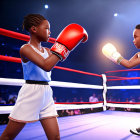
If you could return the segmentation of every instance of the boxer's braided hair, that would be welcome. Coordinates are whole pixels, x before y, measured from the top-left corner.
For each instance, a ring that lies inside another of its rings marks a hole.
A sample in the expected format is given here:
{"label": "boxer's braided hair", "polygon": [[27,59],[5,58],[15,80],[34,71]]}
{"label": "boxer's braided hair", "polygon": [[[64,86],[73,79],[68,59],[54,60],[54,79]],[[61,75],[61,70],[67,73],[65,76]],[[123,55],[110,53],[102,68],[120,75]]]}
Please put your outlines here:
{"label": "boxer's braided hair", "polygon": [[139,29],[140,29],[140,24],[137,24],[139,25],[135,25],[137,26],[134,28]]}
{"label": "boxer's braided hair", "polygon": [[29,32],[29,30],[32,26],[36,26],[40,25],[40,23],[44,20],[46,20],[42,15],[38,14],[30,14],[26,16],[25,15],[22,26],[24,31],[24,29]]}

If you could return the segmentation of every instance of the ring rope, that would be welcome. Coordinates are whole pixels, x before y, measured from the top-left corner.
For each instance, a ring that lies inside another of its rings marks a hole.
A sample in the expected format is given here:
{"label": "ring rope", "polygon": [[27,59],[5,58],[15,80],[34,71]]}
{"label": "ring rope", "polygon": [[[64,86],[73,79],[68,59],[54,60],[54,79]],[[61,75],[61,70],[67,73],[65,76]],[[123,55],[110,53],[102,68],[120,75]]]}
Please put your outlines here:
{"label": "ring rope", "polygon": [[[82,71],[68,68],[64,67],[56,66],[53,68],[58,69],[64,70],[68,71],[75,72],[83,74],[95,76],[102,77],[101,75],[87,72]],[[21,63],[21,58],[6,56],[0,55],[0,60],[4,61],[8,61],[12,62]],[[123,80],[129,80],[132,79],[130,80],[136,79],[140,79],[140,77],[129,77],[131,78],[125,77],[111,76],[105,76],[108,78],[118,78],[116,79],[107,79],[107,81]]]}
{"label": "ring rope", "polygon": [[[103,89],[103,86],[98,85],[94,85],[84,84],[78,83],[66,82],[54,81],[50,81],[49,84],[50,86],[59,87],[75,88],[82,88],[97,89]],[[25,80],[23,79],[14,79],[4,78],[0,78],[0,85],[5,85],[18,86],[22,86],[25,82]]]}
{"label": "ring rope", "polygon": [[[81,103],[78,103],[74,102],[73,104],[65,103],[61,103],[55,104],[56,108],[56,110],[62,110],[73,109],[77,109],[94,108],[98,108],[103,106],[103,102],[97,102],[96,104],[90,103],[92,102],[86,103],[88,102],[84,103],[85,102]],[[103,86],[93,85],[82,84],[76,83],[66,82],[53,81],[49,82],[49,85],[52,86],[60,87],[73,88],[80,88],[97,89],[103,89]],[[23,79],[12,79],[4,78],[0,78],[0,85],[7,85],[18,86],[22,86],[25,82],[25,80]],[[13,106],[0,106],[0,114],[5,114],[10,113],[13,108]]]}
{"label": "ring rope", "polygon": [[[56,110],[69,110],[80,109],[95,108],[99,108],[103,106],[103,103],[89,104],[75,104],[77,105],[73,104],[69,104],[65,103],[66,104],[55,104],[56,108]],[[9,114],[12,110],[14,106],[0,106],[0,114]]]}
{"label": "ring rope", "polygon": [[129,78],[116,79],[108,79],[108,81],[113,81],[126,80],[131,80],[140,79],[140,77],[131,77]]}
{"label": "ring rope", "polygon": [[117,72],[130,71],[140,71],[140,69],[129,69],[125,70],[121,70],[109,71],[104,72],[106,73],[112,73]]}
{"label": "ring rope", "polygon": [[[12,31],[1,28],[0,29],[0,35],[2,35],[13,38],[25,41],[29,42],[28,41],[30,40],[30,36],[28,35],[24,35],[26,34],[19,33]],[[51,36],[48,41],[48,42],[53,43],[55,43],[56,39],[55,38],[51,38]]]}
{"label": "ring rope", "polygon": [[[55,106],[56,104],[56,109],[59,110],[75,109],[79,109],[92,108],[104,107],[104,102],[99,102],[95,104],[96,103],[92,104],[90,103],[92,102],[87,103],[86,101],[85,103],[83,102],[81,103],[73,102],[73,104],[69,103],[56,103]],[[84,88],[99,89],[103,89],[103,86],[92,85],[82,84],[73,83],[65,82],[52,81],[51,83],[50,81],[50,85],[52,86],[67,87],[67,86],[77,88]],[[106,107],[112,107],[129,108],[138,108],[139,110],[140,106],[140,103],[128,103],[127,101],[125,105],[124,102],[107,102],[106,105]],[[22,79],[12,79],[0,78],[0,84],[3,85],[11,85],[20,86],[26,82]],[[0,106],[0,114],[5,114],[10,113],[13,108],[13,106]],[[124,88],[129,88],[130,90],[130,86],[124,86],[123,85],[123,90]],[[131,89],[136,89],[136,86],[131,86]],[[113,89],[116,89],[116,87],[120,87],[118,89],[122,86],[114,86],[115,88]],[[107,89],[112,89],[108,87],[107,87]],[[139,88],[137,89],[140,89],[140,85]],[[70,85],[72,86],[69,86]]]}
{"label": "ring rope", "polygon": [[118,102],[108,101],[108,103],[117,104],[140,104],[140,102]]}
{"label": "ring rope", "polygon": [[128,86],[108,86],[107,89],[140,89],[140,85],[130,85]]}
{"label": "ring rope", "polygon": [[111,103],[107,103],[107,106],[110,107],[114,107],[125,108],[129,108],[140,109],[140,103],[136,104],[137,103],[130,104],[126,104],[128,103],[124,104],[121,103],[121,104],[116,103],[118,104]]}
{"label": "ring rope", "polygon": [[[57,66],[54,67],[54,68],[68,71],[75,72],[83,74],[95,76],[102,77],[101,75],[87,72],[82,71],[68,68]],[[0,60],[4,61],[8,61],[12,62],[21,63],[21,58],[13,57],[6,56],[0,55]]]}

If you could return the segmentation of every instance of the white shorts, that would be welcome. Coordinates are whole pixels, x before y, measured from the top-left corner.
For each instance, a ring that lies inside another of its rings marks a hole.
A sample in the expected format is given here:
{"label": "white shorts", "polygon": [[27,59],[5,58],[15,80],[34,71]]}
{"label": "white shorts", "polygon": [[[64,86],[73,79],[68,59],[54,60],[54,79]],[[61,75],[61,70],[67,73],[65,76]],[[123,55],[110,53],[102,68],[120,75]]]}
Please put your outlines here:
{"label": "white shorts", "polygon": [[27,83],[23,85],[19,92],[17,100],[15,105],[12,111],[9,116],[9,119],[19,122],[25,122],[25,123],[37,121],[43,119],[43,118],[56,117],[59,115],[57,114],[54,102],[52,95],[53,95],[51,87],[48,85],[31,84],[27,84]]}

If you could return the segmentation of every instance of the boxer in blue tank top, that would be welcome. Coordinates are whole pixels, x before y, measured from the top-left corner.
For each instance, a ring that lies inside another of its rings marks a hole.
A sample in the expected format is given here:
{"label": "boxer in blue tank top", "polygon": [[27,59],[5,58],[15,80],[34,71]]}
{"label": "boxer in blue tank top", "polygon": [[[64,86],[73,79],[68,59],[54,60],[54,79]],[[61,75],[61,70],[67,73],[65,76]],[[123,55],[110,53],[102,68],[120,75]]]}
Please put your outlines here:
{"label": "boxer in blue tank top", "polygon": [[16,103],[12,111],[9,116],[9,122],[0,139],[1,140],[10,140],[15,138],[25,125],[25,124],[29,122],[40,121],[44,130],[48,140],[59,140],[60,138],[59,129],[56,116],[58,116],[55,108],[54,101],[52,95],[52,90],[48,83],[51,79],[51,71],[56,64],[60,61],[64,61],[72,50],[81,42],[83,43],[87,41],[88,35],[84,28],[78,24],[71,24],[64,28],[58,36],[54,45],[50,49],[42,47],[41,42],[47,42],[49,38],[50,34],[50,25],[48,21],[42,16],[38,14],[28,14],[24,19],[23,23],[23,27],[29,32],[30,36],[30,41],[22,46],[20,50],[20,54],[22,62],[24,78],[26,82],[20,89]]}
{"label": "boxer in blue tank top", "polygon": [[26,82],[22,87],[20,91],[14,108],[11,113],[9,117],[9,122],[6,128],[0,138],[0,140],[5,140],[5,139],[9,140],[14,139],[23,128],[24,127],[26,123],[35,121],[40,120],[46,135],[49,140],[59,140],[60,138],[59,129],[57,119],[57,114],[52,96],[52,92],[51,88],[48,84],[49,81],[51,81],[51,71],[56,64],[60,61],[60,58],[56,55],[51,53],[49,49],[47,48],[42,47],[41,42],[47,42],[50,36],[50,25],[48,21],[41,15],[37,14],[30,14],[24,17],[23,25],[23,28],[29,32],[30,36],[30,41],[26,44],[25,44],[21,47],[20,52],[22,62],[24,79],[26,80]]}

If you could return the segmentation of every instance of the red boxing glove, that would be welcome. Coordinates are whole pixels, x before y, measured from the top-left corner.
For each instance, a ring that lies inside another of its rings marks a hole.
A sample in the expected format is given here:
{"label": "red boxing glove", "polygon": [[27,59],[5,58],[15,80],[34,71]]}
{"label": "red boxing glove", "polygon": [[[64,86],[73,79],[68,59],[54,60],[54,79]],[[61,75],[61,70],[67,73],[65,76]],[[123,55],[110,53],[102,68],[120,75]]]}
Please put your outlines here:
{"label": "red boxing glove", "polygon": [[88,37],[88,35],[85,29],[81,26],[77,24],[71,24],[67,26],[66,26],[59,35],[56,40],[56,43],[52,46],[51,51],[53,53],[60,57],[61,61],[66,59],[72,49],[73,50],[80,42],[84,42],[83,43],[87,41]]}

